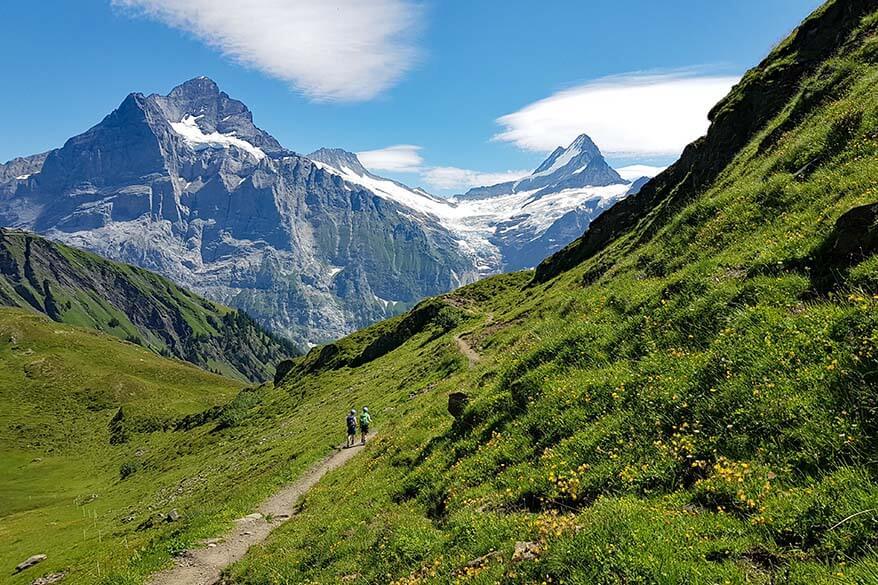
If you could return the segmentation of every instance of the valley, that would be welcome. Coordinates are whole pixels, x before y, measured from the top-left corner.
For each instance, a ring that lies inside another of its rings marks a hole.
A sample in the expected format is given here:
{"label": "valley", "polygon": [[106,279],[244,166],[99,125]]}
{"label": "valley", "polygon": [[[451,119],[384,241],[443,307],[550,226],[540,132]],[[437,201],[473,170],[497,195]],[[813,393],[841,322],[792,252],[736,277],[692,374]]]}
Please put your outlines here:
{"label": "valley", "polygon": [[149,271],[108,261],[98,256],[51,242],[28,233],[0,228],[0,305],[32,309],[56,321],[90,328],[148,348],[162,355],[187,361],[218,374],[247,381],[261,381],[272,377],[276,363],[296,353],[295,346],[287,340],[263,330],[248,316],[199,297]]}
{"label": "valley", "polygon": [[321,149],[305,157],[283,147],[272,136],[255,126],[249,108],[221,91],[215,82],[202,76],[177,86],[167,96],[130,94],[114,112],[85,133],[70,139],[62,148],[0,165],[0,226],[37,232],[48,238],[156,272],[215,301],[240,309],[274,332],[292,339],[302,351],[406,310],[426,296],[439,294],[499,272],[531,267],[581,234],[598,214],[632,193],[631,184],[608,166],[596,145],[585,134],[567,148],[559,148],[534,174],[515,185],[496,185],[487,198],[470,194],[449,200],[378,176],[364,168],[355,154],[339,149]]}
{"label": "valley", "polygon": [[[531,175],[444,199],[372,173],[351,152],[329,148],[298,156],[253,124],[251,111],[203,77],[183,84],[166,96],[133,94],[103,122],[55,151],[0,166],[0,221],[17,229],[0,230],[0,325],[0,559],[11,585],[57,582],[96,585],[161,583],[292,584],[647,584],[866,585],[878,582],[878,96],[878,8],[872,0],[828,0],[771,50],[710,112],[710,129],[650,181],[624,179],[586,134],[553,152]],[[342,450],[345,412],[366,408],[372,415],[372,437],[365,446]],[[34,554],[46,559],[11,576],[12,568]]]}

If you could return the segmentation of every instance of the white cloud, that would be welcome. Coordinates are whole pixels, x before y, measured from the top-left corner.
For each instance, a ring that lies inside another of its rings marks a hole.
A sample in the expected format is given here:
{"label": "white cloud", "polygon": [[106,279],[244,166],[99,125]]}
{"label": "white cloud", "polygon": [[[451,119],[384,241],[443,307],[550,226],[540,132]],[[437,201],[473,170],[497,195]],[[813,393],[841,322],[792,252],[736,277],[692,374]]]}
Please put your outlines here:
{"label": "white cloud", "polygon": [[650,178],[654,177],[666,169],[668,167],[637,164],[618,168],[616,170],[622,178],[628,181],[633,181],[645,176]]}
{"label": "white cloud", "polygon": [[362,164],[371,171],[376,172],[409,173],[418,175],[421,181],[429,188],[443,191],[462,190],[482,186],[487,186],[518,179],[531,173],[527,170],[492,172],[487,172],[448,166],[440,167],[424,165],[424,161],[420,153],[423,147],[416,145],[395,145],[384,148],[356,153]]}
{"label": "white cloud", "polygon": [[433,188],[445,190],[466,189],[482,186],[488,186],[518,179],[530,174],[528,170],[497,172],[484,172],[454,167],[430,167],[421,173],[423,179],[427,185]]}
{"label": "white cloud", "polygon": [[604,78],[557,93],[496,120],[503,129],[493,139],[512,143],[525,150],[545,152],[570,143],[581,133],[586,132],[605,153],[632,155],[678,155],[686,145],[704,134],[708,126],[707,113],[730,89],[737,81],[735,77],[701,75],[684,71],[662,74],[634,74]]}
{"label": "white cloud", "polygon": [[418,30],[422,9],[411,0],[251,0],[244,2],[237,0],[110,0],[117,6],[134,9],[150,17],[191,34],[237,61],[288,82],[310,98],[327,101],[357,101],[370,99],[393,85],[416,64],[418,53],[413,44],[413,32]]}
{"label": "white cloud", "polygon": [[397,145],[380,149],[360,152],[356,153],[363,165],[370,170],[375,171],[404,172],[420,172],[424,161],[419,152],[422,147],[414,145]]}

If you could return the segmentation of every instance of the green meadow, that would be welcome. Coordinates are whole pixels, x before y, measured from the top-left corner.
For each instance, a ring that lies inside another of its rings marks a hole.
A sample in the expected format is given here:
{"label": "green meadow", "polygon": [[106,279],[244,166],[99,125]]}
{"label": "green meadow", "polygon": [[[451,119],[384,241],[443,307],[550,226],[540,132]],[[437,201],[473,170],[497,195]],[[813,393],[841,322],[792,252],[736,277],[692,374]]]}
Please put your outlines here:
{"label": "green meadow", "polygon": [[[303,500],[301,512],[226,572],[227,583],[262,585],[303,583],[406,584],[870,584],[878,578],[878,210],[878,9],[832,32],[839,37],[832,51],[799,53],[800,36],[785,40],[720,107],[743,124],[760,95],[749,94],[775,71],[807,61],[809,74],[785,90],[784,103],[703,189],[688,192],[689,182],[670,186],[658,206],[600,249],[546,280],[525,272],[494,277],[419,304],[411,311],[295,358],[280,383],[246,387],[119,340],[18,310],[0,310],[0,564],[10,568],[32,554],[47,553],[47,561],[8,581],[19,585],[61,569],[72,584],[137,584],[185,549],[217,535],[343,442],[346,410],[369,406],[377,435],[352,462],[328,475]],[[452,417],[447,403],[451,393],[465,393],[468,403]],[[828,2],[808,23],[819,23],[845,2]],[[171,509],[182,517],[167,523]]]}

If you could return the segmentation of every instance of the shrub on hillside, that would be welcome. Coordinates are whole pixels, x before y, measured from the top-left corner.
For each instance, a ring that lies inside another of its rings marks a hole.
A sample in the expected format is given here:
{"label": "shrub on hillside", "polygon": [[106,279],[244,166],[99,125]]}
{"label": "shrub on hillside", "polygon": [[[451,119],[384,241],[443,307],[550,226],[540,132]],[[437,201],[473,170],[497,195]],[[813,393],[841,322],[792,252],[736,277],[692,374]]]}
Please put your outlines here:
{"label": "shrub on hillside", "polygon": [[109,441],[111,445],[118,445],[129,442],[129,434],[126,425],[124,410],[120,407],[109,423],[108,426],[110,436]]}

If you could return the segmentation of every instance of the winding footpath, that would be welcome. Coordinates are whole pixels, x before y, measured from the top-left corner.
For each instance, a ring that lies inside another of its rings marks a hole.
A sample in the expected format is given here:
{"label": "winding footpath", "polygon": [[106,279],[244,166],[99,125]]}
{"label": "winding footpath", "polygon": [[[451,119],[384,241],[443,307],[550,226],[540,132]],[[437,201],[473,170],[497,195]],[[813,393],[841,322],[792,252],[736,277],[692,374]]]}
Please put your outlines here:
{"label": "winding footpath", "polygon": [[262,503],[257,512],[236,521],[234,528],[222,537],[207,541],[204,547],[187,551],[176,559],[175,566],[154,575],[149,581],[149,585],[213,585],[219,582],[223,570],[243,557],[251,546],[263,542],[275,528],[296,515],[299,501],[325,474],[344,465],[359,452],[359,448],[340,449],[305,473],[297,480]]}
{"label": "winding footpath", "polygon": [[[462,333],[454,337],[454,341],[458,351],[466,357],[469,363],[470,368],[474,367],[482,360],[481,356],[464,337],[473,333],[469,332]],[[488,327],[494,323],[494,318],[493,313],[489,313],[483,326],[484,327]]]}
{"label": "winding footpath", "polygon": [[481,357],[472,347],[468,342],[459,335],[455,337],[455,341],[458,351],[468,359],[469,365],[472,368],[481,361]]}
{"label": "winding footpath", "polygon": [[[233,529],[220,538],[207,541],[204,547],[187,551],[177,558],[173,567],[155,574],[149,581],[149,585],[214,585],[220,582],[222,570],[244,557],[250,547],[265,541],[275,528],[296,515],[298,502],[327,473],[344,465],[358,452],[359,448],[339,449],[339,450],[309,470],[297,480],[262,503],[257,512],[237,520]],[[470,368],[481,362],[481,355],[459,334],[454,339],[457,348],[468,360]],[[492,315],[487,320],[492,322]]]}

